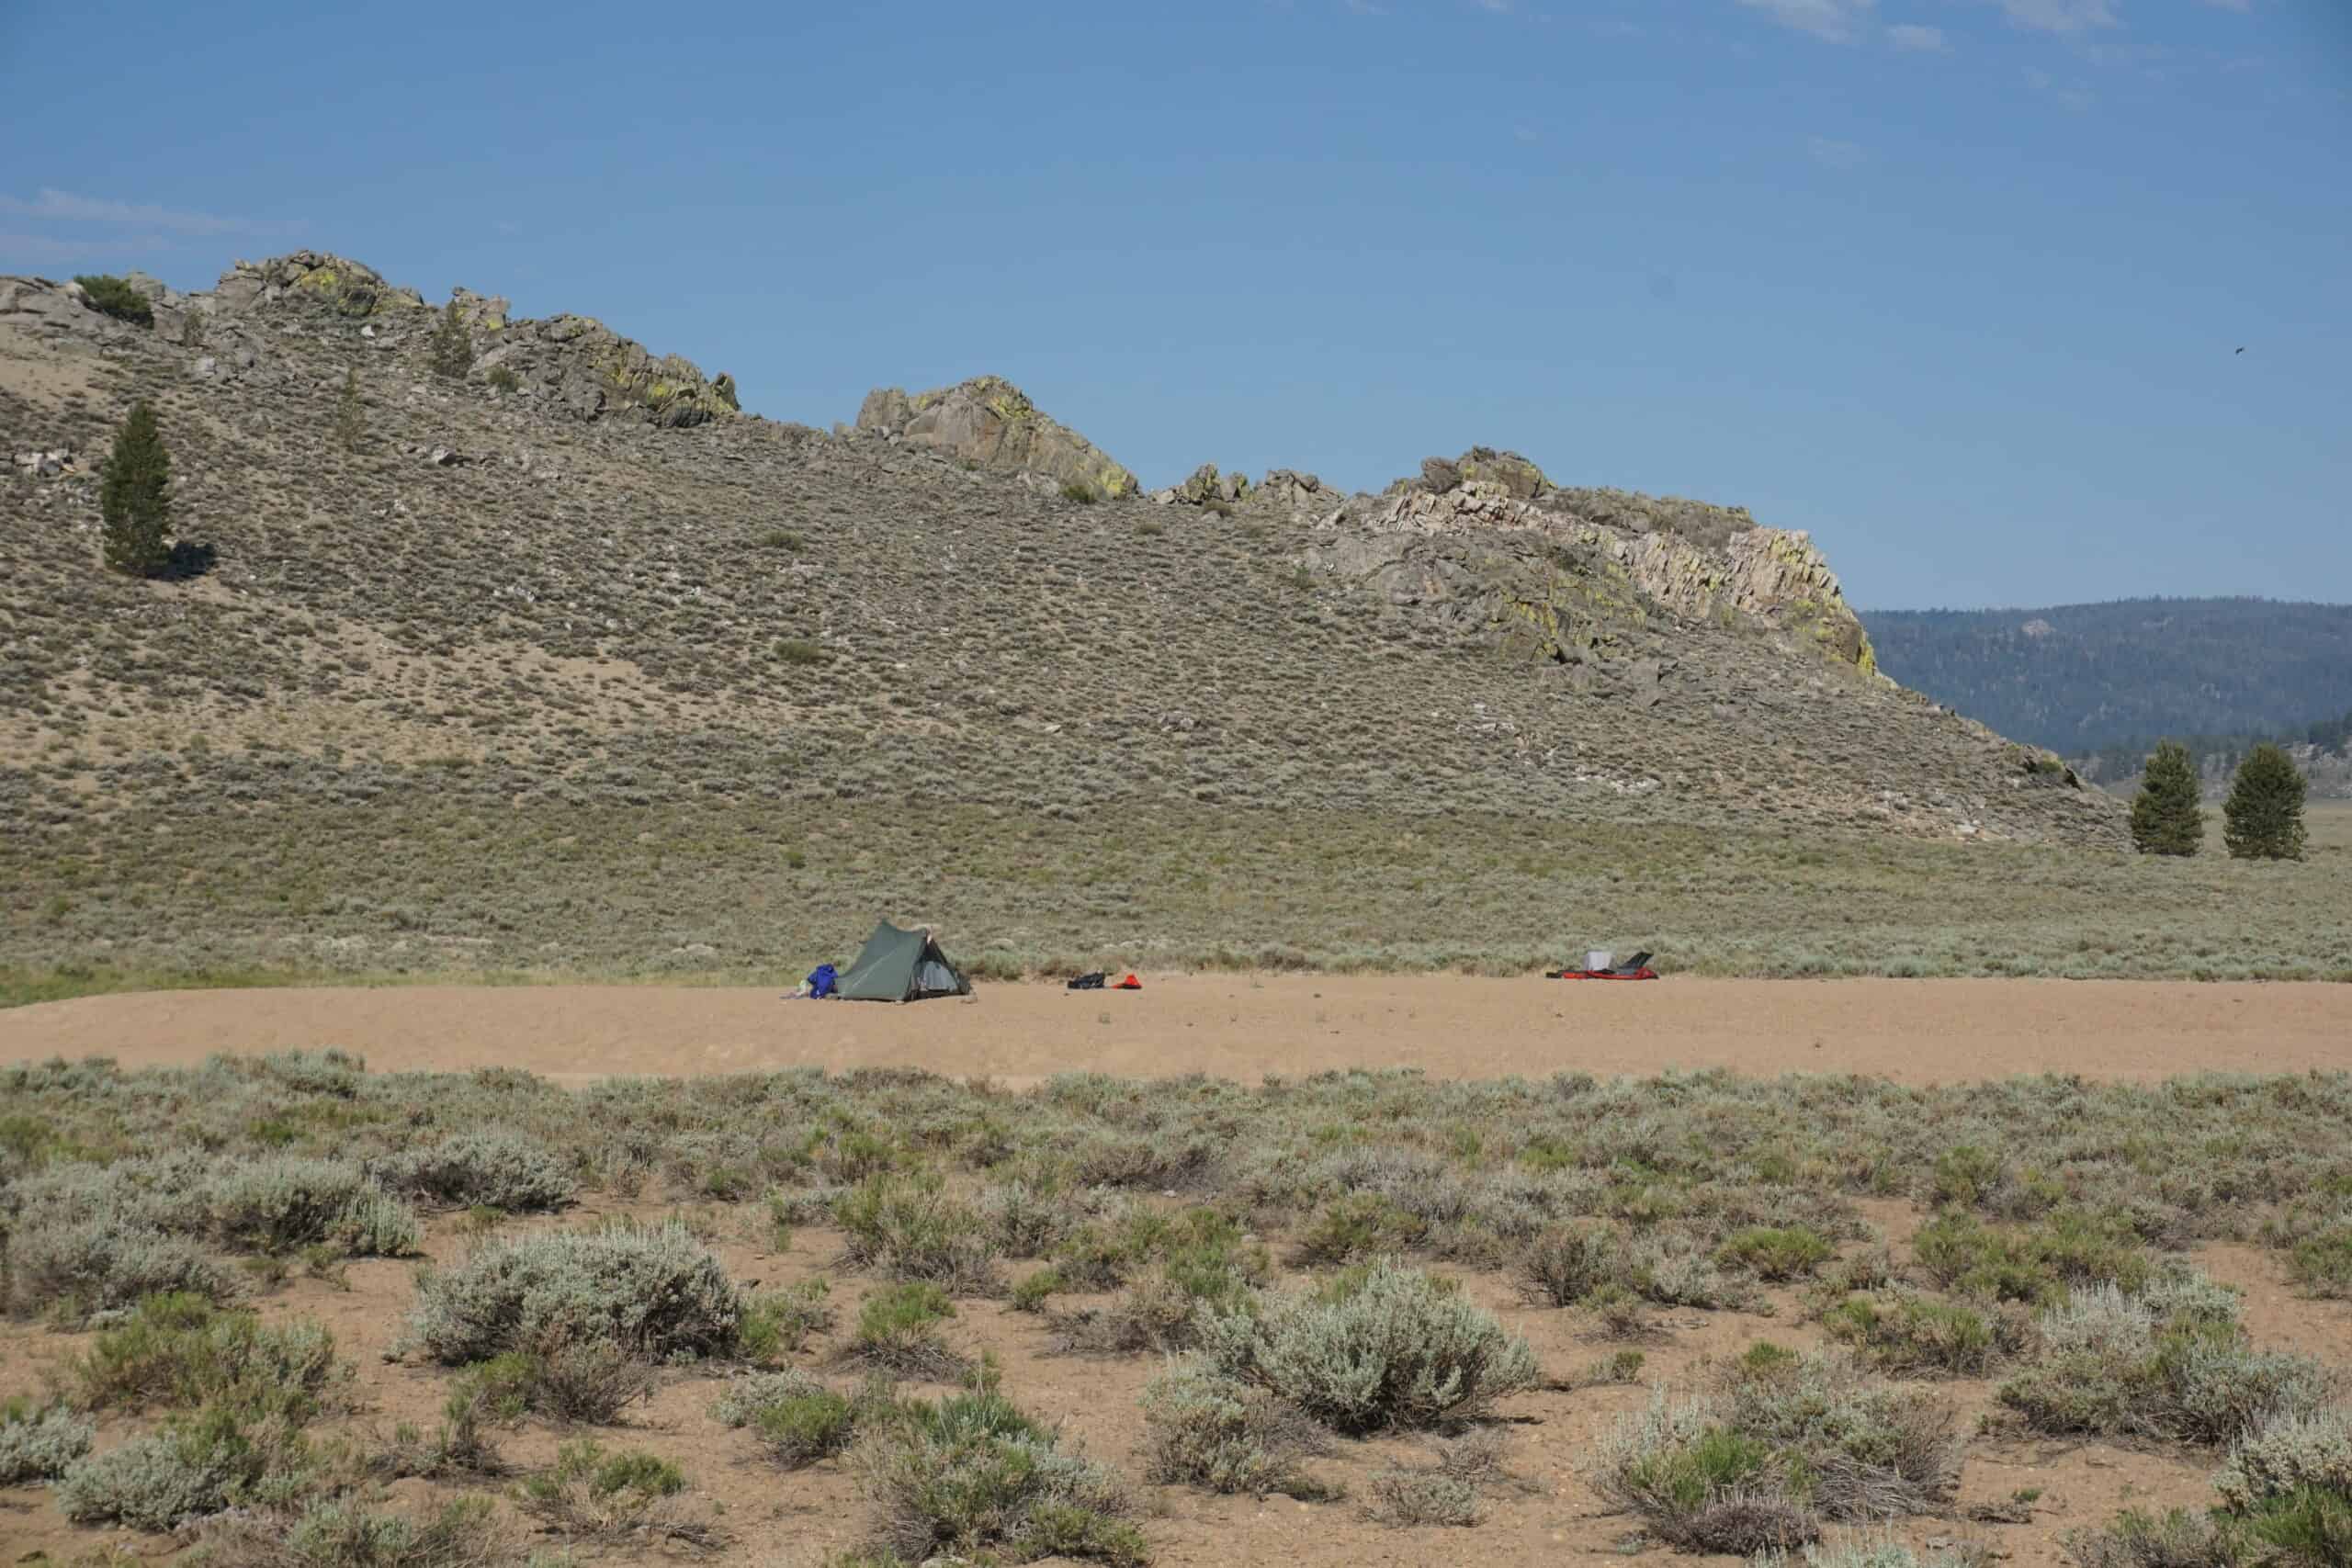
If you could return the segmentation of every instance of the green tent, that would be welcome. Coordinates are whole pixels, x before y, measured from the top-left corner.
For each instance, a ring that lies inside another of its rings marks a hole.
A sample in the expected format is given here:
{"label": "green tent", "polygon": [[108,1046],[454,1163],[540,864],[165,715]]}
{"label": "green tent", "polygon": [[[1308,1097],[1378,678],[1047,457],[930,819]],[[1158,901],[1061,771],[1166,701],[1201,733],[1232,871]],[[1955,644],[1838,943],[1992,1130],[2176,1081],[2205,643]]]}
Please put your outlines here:
{"label": "green tent", "polygon": [[970,994],[970,983],[936,943],[927,927],[906,931],[885,921],[880,923],[856,959],[840,977],[838,993],[842,998],[903,1001],[944,996]]}

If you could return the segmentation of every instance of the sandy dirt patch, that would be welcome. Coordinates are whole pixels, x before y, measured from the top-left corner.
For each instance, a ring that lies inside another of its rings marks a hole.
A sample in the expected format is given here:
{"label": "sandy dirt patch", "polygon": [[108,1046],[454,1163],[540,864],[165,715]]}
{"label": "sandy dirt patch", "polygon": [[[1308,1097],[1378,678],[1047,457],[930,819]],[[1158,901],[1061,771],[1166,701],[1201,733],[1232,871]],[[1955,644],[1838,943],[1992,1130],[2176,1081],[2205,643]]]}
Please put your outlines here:
{"label": "sandy dirt patch", "polygon": [[1787,981],[1683,978],[1627,986],[1460,976],[1148,976],[1141,992],[1069,992],[1052,985],[985,985],[974,998],[909,1005],[786,1002],[775,989],[570,986],[502,987],[413,987],[185,991],[96,997],[0,1011],[0,1061],[107,1055],[129,1067],[196,1064],[209,1054],[333,1046],[361,1053],[376,1071],[517,1067],[565,1082],[616,1074],[695,1075],[820,1067],[913,1066],[1023,1087],[1066,1069],[1153,1077],[1198,1072],[1245,1081],[1337,1068],[1411,1066],[1447,1077],[1480,1077],[1579,1069],[1606,1075],[1725,1066],[1747,1074],[1854,1071],[1919,1084],[2046,1072],[2143,1081],[2202,1070],[2278,1072],[2352,1069],[2352,987],[2318,984],[1964,979]]}

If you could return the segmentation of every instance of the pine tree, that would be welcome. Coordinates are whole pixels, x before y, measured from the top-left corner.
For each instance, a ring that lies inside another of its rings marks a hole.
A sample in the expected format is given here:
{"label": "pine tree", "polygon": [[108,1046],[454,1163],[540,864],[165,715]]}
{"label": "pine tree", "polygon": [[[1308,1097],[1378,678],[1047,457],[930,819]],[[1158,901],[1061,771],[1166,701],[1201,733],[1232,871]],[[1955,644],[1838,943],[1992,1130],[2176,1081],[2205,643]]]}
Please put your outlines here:
{"label": "pine tree", "polygon": [[2141,787],[2132,804],[2130,828],[2135,846],[2141,853],[2192,857],[2199,851],[2204,830],[2198,776],[2186,746],[2166,740],[2147,760]]}
{"label": "pine tree", "polygon": [[2267,743],[2255,747],[2241,763],[2224,807],[2225,843],[2233,858],[2303,859],[2307,833],[2302,818],[2307,784],[2287,753],[2276,744]]}
{"label": "pine tree", "polygon": [[454,299],[444,310],[429,344],[430,367],[438,375],[450,379],[463,379],[470,369],[473,358],[473,348],[469,328]]}
{"label": "pine tree", "polygon": [[337,441],[347,451],[357,453],[365,441],[366,424],[356,368],[349,368],[339,396],[334,420],[334,431]]}
{"label": "pine tree", "polygon": [[153,407],[143,400],[136,404],[117,436],[105,471],[100,498],[106,564],[114,570],[144,578],[160,575],[171,560],[165,536],[169,522],[169,459]]}

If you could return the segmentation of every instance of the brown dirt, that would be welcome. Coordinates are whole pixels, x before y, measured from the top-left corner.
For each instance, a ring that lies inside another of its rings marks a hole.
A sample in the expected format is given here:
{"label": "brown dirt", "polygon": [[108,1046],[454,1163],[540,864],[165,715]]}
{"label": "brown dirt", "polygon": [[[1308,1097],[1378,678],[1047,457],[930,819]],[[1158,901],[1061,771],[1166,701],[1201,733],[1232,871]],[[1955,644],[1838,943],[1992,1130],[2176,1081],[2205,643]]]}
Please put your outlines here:
{"label": "brown dirt", "polygon": [[1750,1074],[1853,1071],[1917,1084],[2048,1072],[2142,1081],[2210,1069],[2284,1072],[2352,1069],[2352,987],[2321,984],[1963,979],[1790,981],[1676,978],[1629,986],[1439,976],[1146,976],[1142,992],[1069,993],[1053,985],[984,985],[974,998],[907,1006],[787,1002],[775,989],[571,986],[477,987],[435,986],[191,991],[102,996],[0,1011],[0,1061],[109,1055],[128,1067],[197,1063],[211,1052],[336,1046],[361,1053],[375,1070],[461,1070],[498,1064],[571,1082],[607,1075],[696,1075],[814,1066],[912,1066],[1020,1087],[1058,1071],[1087,1068],[1126,1077],[1204,1073],[1244,1081],[1336,1068],[1408,1065],[1449,1077],[1535,1076],[1570,1068],[1607,1074],[1725,1067]]}

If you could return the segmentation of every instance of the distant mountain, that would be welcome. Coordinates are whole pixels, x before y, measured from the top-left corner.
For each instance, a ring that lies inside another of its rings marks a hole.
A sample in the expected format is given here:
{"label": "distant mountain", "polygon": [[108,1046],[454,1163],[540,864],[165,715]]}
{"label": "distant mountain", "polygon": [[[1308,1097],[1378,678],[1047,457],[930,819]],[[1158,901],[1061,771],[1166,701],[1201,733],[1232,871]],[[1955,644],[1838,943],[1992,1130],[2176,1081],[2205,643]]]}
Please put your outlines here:
{"label": "distant mountain", "polygon": [[1863,617],[1882,669],[1895,679],[2005,734],[2073,756],[2157,736],[2280,734],[2352,707],[2352,605],[2229,598],[2132,600],[2039,609],[1877,611]]}

